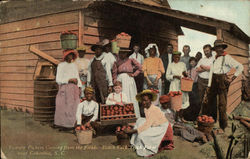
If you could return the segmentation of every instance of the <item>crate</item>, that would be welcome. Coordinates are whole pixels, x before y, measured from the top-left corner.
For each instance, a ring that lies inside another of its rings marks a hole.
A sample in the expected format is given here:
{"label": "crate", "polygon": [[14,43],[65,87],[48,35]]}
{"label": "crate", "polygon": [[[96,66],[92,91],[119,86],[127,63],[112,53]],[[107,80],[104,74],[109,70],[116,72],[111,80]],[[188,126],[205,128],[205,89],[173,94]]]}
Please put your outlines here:
{"label": "crate", "polygon": [[125,104],[124,106],[118,105],[100,105],[100,119],[101,125],[107,125],[124,124],[131,123],[136,121],[136,117],[133,104],[131,103],[129,104]]}
{"label": "crate", "polygon": [[129,48],[130,47],[131,37],[131,36],[125,33],[121,33],[116,36],[117,46],[121,48]]}

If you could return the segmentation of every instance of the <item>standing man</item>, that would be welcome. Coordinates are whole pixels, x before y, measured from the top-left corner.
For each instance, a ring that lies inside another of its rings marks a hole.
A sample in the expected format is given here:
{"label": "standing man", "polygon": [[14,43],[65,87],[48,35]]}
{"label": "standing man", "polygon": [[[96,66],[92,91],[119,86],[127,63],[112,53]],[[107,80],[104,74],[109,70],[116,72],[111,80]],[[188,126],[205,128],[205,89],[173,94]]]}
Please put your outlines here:
{"label": "standing man", "polygon": [[162,60],[164,66],[165,72],[163,76],[162,75],[164,85],[163,86],[162,91],[164,92],[161,94],[167,94],[169,91],[170,81],[169,81],[165,78],[166,76],[167,69],[169,64],[172,63],[172,57],[173,49],[173,45],[169,43],[167,46],[167,52],[162,54],[160,57]]}
{"label": "standing man", "polygon": [[113,66],[113,65],[116,60],[116,59],[112,52],[110,51],[112,51],[111,47],[111,43],[110,40],[106,39],[104,39],[101,43],[103,47],[103,52],[104,56],[106,56],[108,60],[108,62],[110,63],[110,67],[112,70]]}
{"label": "standing man", "polygon": [[[211,112],[211,108],[215,107],[216,109],[216,105],[212,105],[212,101],[216,100],[217,94],[219,98],[218,108],[219,112],[219,124],[221,129],[220,133],[221,132],[222,134],[227,126],[227,116],[226,112],[227,108],[226,109],[227,103],[227,98],[228,88],[230,84],[235,78],[241,74],[243,70],[243,66],[224,51],[227,47],[228,46],[222,42],[224,41],[219,40],[215,40],[214,45],[212,49],[216,51],[216,57],[210,70],[208,86],[208,104],[204,112],[204,113],[209,112]],[[233,68],[237,69],[232,78],[228,78],[227,73]],[[216,111],[212,111],[212,115],[213,117],[217,115]]]}
{"label": "standing man", "polygon": [[[135,44],[133,48],[134,52],[129,57],[130,59],[134,59],[141,65],[143,64],[144,60],[144,56],[139,53],[140,48],[138,44]],[[142,92],[143,89],[144,75],[142,71],[141,73],[138,73],[140,74],[134,77],[136,83],[137,91],[138,93]]]}
{"label": "standing man", "polygon": [[189,62],[190,58],[189,54],[191,50],[189,45],[185,45],[184,44],[183,49],[184,56],[181,57],[180,61],[185,63],[186,65],[186,69],[189,70],[190,68]]}
{"label": "standing man", "polygon": [[[209,75],[210,67],[212,66],[214,59],[214,57],[212,55],[212,46],[209,44],[207,44],[203,46],[203,50],[205,55],[205,57],[201,59],[198,63],[196,67],[196,71],[198,72],[198,78],[197,83],[198,83],[199,101],[199,106],[201,106],[204,95],[208,85]],[[214,121],[215,120],[218,118],[214,117]],[[216,104],[216,100],[214,101],[215,103],[213,104]],[[198,108],[199,110],[202,108]]]}
{"label": "standing man", "polygon": [[109,59],[103,53],[103,47],[99,43],[97,44],[92,46],[91,49],[91,50],[95,52],[95,56],[90,62],[88,69],[87,86],[91,85],[93,89],[94,87],[96,100],[99,103],[105,104],[106,99],[108,95],[108,93],[112,91],[113,82],[112,81],[112,77]]}

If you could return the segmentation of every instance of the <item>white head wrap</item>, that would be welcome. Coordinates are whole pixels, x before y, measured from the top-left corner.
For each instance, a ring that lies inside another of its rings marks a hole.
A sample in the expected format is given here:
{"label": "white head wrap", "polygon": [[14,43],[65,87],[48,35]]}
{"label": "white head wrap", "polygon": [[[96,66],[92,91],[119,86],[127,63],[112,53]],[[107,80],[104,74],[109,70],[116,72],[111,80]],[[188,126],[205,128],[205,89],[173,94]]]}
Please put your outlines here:
{"label": "white head wrap", "polygon": [[151,56],[149,54],[149,49],[154,47],[155,45],[156,51],[156,57],[159,57],[160,55],[158,48],[158,46],[154,43],[150,43],[145,49],[146,57],[147,57]]}

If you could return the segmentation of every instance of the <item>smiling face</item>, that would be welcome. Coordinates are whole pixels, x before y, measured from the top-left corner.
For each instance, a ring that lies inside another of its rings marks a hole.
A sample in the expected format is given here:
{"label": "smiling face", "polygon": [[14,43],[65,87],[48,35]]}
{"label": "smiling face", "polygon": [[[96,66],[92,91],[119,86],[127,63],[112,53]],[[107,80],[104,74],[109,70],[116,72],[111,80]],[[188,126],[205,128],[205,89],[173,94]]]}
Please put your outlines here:
{"label": "smiling face", "polygon": [[151,100],[150,95],[144,94],[146,95],[142,95],[142,105],[143,107],[148,109],[151,105],[152,101]]}
{"label": "smiling face", "polygon": [[93,93],[91,92],[84,92],[86,100],[89,101],[91,101],[93,98]]}
{"label": "smiling face", "polygon": [[180,57],[181,55],[180,54],[176,55],[176,53],[173,57],[173,62],[178,63],[180,61]]}

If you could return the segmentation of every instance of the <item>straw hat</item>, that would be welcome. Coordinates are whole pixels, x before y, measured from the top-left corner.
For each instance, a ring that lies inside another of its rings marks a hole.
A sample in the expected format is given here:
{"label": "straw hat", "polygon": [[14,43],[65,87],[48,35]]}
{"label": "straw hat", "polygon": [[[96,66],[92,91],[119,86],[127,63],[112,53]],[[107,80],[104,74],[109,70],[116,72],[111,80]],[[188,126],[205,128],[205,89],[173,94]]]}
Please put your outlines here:
{"label": "straw hat", "polygon": [[84,89],[84,93],[88,93],[86,92],[90,93],[94,93],[94,89],[91,87],[87,87]]}
{"label": "straw hat", "polygon": [[221,40],[215,40],[214,44],[214,48],[213,46],[212,50],[215,50],[216,47],[221,46],[222,46],[224,50],[225,49],[229,46],[227,45]]}
{"label": "straw hat", "polygon": [[86,51],[87,47],[84,45],[79,46],[76,50],[79,51]]}
{"label": "straw hat", "polygon": [[142,101],[142,95],[149,94],[153,95],[152,96],[152,101],[155,101],[157,98],[157,94],[155,93],[151,90],[143,90],[142,92],[136,95],[136,100],[140,102]]}
{"label": "straw hat", "polygon": [[78,55],[76,51],[74,50],[64,50],[63,53],[63,61],[65,61],[65,59],[67,56],[68,55],[71,53],[73,53],[75,56],[74,55],[73,59],[76,59]]}

